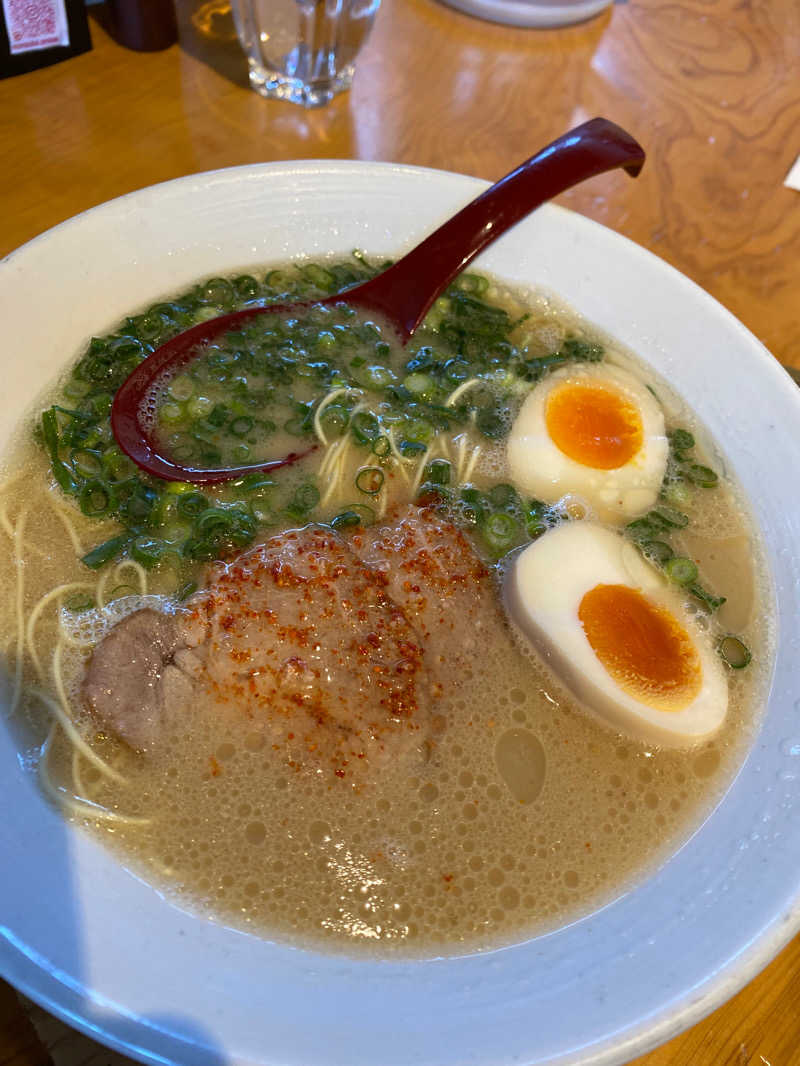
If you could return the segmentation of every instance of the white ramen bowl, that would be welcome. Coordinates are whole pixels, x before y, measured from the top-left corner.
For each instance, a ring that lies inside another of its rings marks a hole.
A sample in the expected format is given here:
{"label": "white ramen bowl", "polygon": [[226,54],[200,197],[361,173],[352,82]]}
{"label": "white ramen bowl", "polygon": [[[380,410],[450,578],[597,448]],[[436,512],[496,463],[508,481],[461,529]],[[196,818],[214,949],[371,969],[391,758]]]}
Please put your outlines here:
{"label": "white ramen bowl", "polygon": [[[506,949],[419,962],[353,960],[278,945],[184,912],[126,869],[87,834],[68,824],[45,802],[6,730],[0,727],[0,974],[70,1024],[145,1062],[219,1066],[468,1066],[620,1064],[656,1045],[713,1010],[764,966],[800,925],[800,807],[795,797],[800,779],[800,694],[793,674],[800,651],[800,576],[797,563],[800,396],[786,374],[746,329],[702,290],[649,253],[584,217],[547,205],[484,254],[479,265],[510,282],[545,286],[655,366],[696,409],[750,499],[765,539],[779,621],[777,657],[770,703],[746,763],[712,816],[664,866],[605,908],[564,928]],[[418,168],[347,162],[302,162],[252,166],[193,176],[137,192],[89,211],[34,240],[0,264],[0,314],[4,329],[4,394],[0,430],[4,442],[39,395],[91,336],[109,329],[125,314],[202,277],[306,255],[403,252],[486,186],[476,179]]]}

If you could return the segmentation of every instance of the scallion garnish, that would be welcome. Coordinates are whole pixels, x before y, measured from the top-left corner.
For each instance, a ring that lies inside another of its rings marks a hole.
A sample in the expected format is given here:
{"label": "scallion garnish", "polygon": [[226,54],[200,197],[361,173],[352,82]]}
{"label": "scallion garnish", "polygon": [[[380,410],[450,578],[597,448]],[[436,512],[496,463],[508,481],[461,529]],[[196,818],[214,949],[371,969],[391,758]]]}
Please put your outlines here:
{"label": "scallion garnish", "polygon": [[481,528],[483,536],[489,547],[495,552],[504,552],[511,547],[519,535],[519,526],[515,519],[506,512],[493,512],[486,517]]}
{"label": "scallion garnish", "polygon": [[692,483],[701,487],[708,488],[716,486],[718,482],[718,475],[709,467],[699,464],[690,464],[685,469],[686,476]]}
{"label": "scallion garnish", "polygon": [[691,585],[696,581],[698,574],[698,570],[696,564],[690,559],[685,557],[678,556],[667,559],[664,563],[664,571],[669,580],[683,587]]}
{"label": "scallion garnish", "polygon": [[752,656],[750,651],[747,647],[738,637],[728,634],[721,639],[718,644],[718,651],[721,657],[731,669],[743,669],[751,662]]}
{"label": "scallion garnish", "polygon": [[357,475],[355,481],[356,487],[362,492],[368,495],[375,495],[380,491],[384,483],[384,473],[379,467],[365,467],[360,470]]}

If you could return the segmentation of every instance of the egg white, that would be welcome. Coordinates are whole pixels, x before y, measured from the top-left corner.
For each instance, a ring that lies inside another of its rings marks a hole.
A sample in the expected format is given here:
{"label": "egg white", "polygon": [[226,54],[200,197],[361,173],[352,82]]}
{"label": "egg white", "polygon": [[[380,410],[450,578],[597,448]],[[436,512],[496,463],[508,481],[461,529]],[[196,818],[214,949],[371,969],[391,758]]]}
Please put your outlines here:
{"label": "egg white", "polygon": [[[657,400],[644,384],[627,371],[610,362],[562,367],[538,383],[526,398],[512,426],[507,443],[507,456],[512,481],[519,490],[549,504],[557,503],[566,493],[574,493],[584,498],[599,521],[619,524],[643,513],[655,504],[664,476],[668,455],[663,412]],[[566,383],[605,386],[619,393],[637,409],[642,423],[643,439],[641,448],[628,462],[614,469],[599,469],[581,464],[561,451],[548,434],[546,420],[547,402],[553,390]]]}
{"label": "egg white", "polygon": [[[506,572],[505,591],[510,616],[582,704],[616,730],[641,740],[671,747],[690,746],[712,736],[721,727],[727,713],[728,689],[724,669],[708,635],[683,605],[679,595],[625,537],[592,522],[566,522],[543,535],[516,556]],[[642,593],[651,603],[669,611],[690,636],[700,660],[701,686],[691,703],[680,711],[659,710],[622,689],[608,672],[590,644],[577,612],[584,594],[599,584],[625,585]]]}

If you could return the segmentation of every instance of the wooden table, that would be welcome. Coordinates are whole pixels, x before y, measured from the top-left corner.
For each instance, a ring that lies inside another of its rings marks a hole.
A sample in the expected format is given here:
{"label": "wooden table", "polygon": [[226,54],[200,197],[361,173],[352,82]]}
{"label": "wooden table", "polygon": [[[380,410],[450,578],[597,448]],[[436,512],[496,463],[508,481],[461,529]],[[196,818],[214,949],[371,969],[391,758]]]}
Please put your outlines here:
{"label": "wooden table", "polygon": [[[639,136],[650,159],[637,183],[613,173],[564,195],[562,202],[639,242],[697,281],[737,315],[783,363],[800,368],[800,194],[781,185],[800,148],[800,10],[797,0],[630,0],[577,27],[548,31],[510,29],[470,18],[430,0],[385,0],[350,91],[319,112],[263,100],[246,87],[246,67],[235,38],[228,0],[181,0],[181,44],[157,54],[137,54],[115,45],[103,28],[104,8],[91,8],[94,51],[51,68],[0,83],[0,142],[2,146],[0,255],[75,213],[144,185],[207,169],[278,159],[325,157],[399,161],[496,178],[568,127],[595,114],[606,114]],[[800,1066],[800,937],[739,995],[695,1028],[637,1061],[637,1066]],[[10,990],[0,982],[0,1066],[40,1066],[49,1059]],[[72,1062],[92,1056],[76,1036]]]}

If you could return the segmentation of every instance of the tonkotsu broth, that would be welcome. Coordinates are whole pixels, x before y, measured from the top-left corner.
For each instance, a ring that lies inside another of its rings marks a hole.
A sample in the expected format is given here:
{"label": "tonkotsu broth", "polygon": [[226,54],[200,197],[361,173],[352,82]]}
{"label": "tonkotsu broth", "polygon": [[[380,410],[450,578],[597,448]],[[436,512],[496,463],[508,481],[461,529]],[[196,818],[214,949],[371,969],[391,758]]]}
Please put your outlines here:
{"label": "tonkotsu broth", "polygon": [[[105,778],[56,732],[47,757],[52,781],[122,815],[121,822],[84,822],[131,867],[183,905],[267,936],[335,950],[422,955],[495,946],[554,928],[614,898],[671,854],[704,819],[727,787],[749,746],[766,680],[772,639],[763,563],[757,539],[731,485],[723,481],[715,490],[693,494],[685,550],[700,562],[700,580],[712,570],[714,590],[731,596],[726,622],[754,652],[749,669],[729,672],[731,700],[726,724],[717,738],[689,752],[659,750],[619,737],[579,708],[509,625],[499,625],[480,647],[470,670],[449,676],[436,710],[447,724],[425,756],[391,763],[361,786],[291,769],[262,733],[200,709],[190,723],[179,721],[145,757],[98,730],[81,706],[80,687],[86,648],[65,647],[61,664],[68,696],[80,731],[128,782],[124,788]],[[46,593],[65,582],[93,582],[56,512],[66,514],[84,551],[116,530],[112,522],[105,533],[53,489],[46,458],[27,438],[18,445],[6,466],[13,481],[1,499],[5,543],[25,548],[22,565],[4,548],[0,575],[9,589],[22,573],[22,600],[5,604],[5,638],[13,675],[18,605],[26,617]],[[168,605],[168,579],[156,568],[148,573],[147,597],[137,596],[140,571],[116,574],[110,611],[60,612],[74,645],[97,638],[118,619],[142,604]],[[533,306],[540,317],[542,351],[568,331],[586,332],[584,324],[545,298],[500,291],[495,298]],[[50,722],[39,699],[29,698],[13,724],[32,767]],[[469,480],[478,489],[505,480],[503,442],[483,447]],[[45,668],[57,639],[59,615],[43,608],[35,626],[35,646]],[[690,413],[641,367],[638,372],[668,405],[668,423],[695,429]],[[24,654],[24,681],[36,684],[36,663]],[[729,568],[720,555],[725,551],[736,556]]]}

